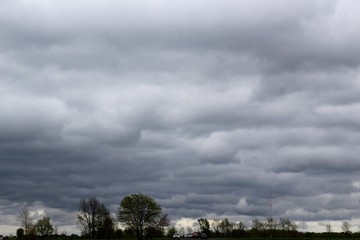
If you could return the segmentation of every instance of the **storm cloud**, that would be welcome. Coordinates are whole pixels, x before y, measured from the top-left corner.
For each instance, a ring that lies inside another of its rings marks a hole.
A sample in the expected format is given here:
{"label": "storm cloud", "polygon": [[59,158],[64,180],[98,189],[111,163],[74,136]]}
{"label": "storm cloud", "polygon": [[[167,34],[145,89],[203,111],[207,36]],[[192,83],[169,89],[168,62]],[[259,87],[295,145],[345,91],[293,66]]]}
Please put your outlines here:
{"label": "storm cloud", "polygon": [[62,230],[74,231],[79,199],[96,196],[114,212],[122,197],[128,194],[142,192],[157,200],[175,223],[182,218],[193,219],[204,217],[248,222],[253,218],[267,217],[269,213],[269,191],[272,191],[272,213],[275,218],[287,217],[294,221],[318,222],[321,231],[321,222],[359,219],[360,181],[359,143],[360,139],[360,48],[358,43],[360,18],[355,12],[360,6],[358,1],[288,1],[282,0],[260,1],[94,1],[2,1],[0,14],[0,231],[11,233],[19,224],[16,216],[23,205],[31,208],[35,217],[46,215]]}

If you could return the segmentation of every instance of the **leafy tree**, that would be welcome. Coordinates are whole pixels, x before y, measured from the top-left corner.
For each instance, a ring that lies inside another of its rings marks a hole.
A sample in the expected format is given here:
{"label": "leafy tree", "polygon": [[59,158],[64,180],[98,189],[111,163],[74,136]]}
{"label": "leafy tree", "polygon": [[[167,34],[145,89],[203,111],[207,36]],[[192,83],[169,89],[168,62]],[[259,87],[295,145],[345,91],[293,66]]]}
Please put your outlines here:
{"label": "leafy tree", "polygon": [[77,217],[77,224],[81,231],[83,235],[87,236],[92,239],[96,238],[98,234],[104,235],[106,236],[100,236],[107,238],[113,234],[114,230],[114,222],[110,215],[110,212],[106,209],[105,205],[95,198],[91,198],[87,199],[80,199],[79,211]]}
{"label": "leafy tree", "polygon": [[123,238],[124,232],[122,229],[116,229],[114,237],[116,238],[114,239],[118,239]]}
{"label": "leafy tree", "polygon": [[36,234],[42,238],[46,238],[46,237],[51,235],[54,231],[54,229],[50,221],[50,218],[48,217],[44,217],[40,219],[39,219],[35,225],[35,230]]}
{"label": "leafy tree", "polygon": [[19,240],[22,240],[24,237],[24,229],[22,228],[18,228],[16,232],[16,235]]}
{"label": "leafy tree", "polygon": [[177,233],[177,231],[175,227],[176,226],[173,226],[169,227],[167,231],[167,235],[168,237],[172,237],[173,235],[173,234]]}
{"label": "leafy tree", "polygon": [[200,230],[205,233],[208,234],[210,233],[210,226],[209,221],[205,218],[200,218],[199,220],[198,218],[199,227],[200,225]]}
{"label": "leafy tree", "polygon": [[273,236],[274,230],[277,230],[278,226],[277,221],[273,218],[272,217],[268,217],[268,219],[267,217],[265,222],[264,220],[264,229],[266,230],[267,234],[270,238]]}
{"label": "leafy tree", "polygon": [[260,232],[264,230],[264,223],[260,220],[257,218],[256,218],[252,220],[252,229],[253,231]]}
{"label": "leafy tree", "polygon": [[110,213],[108,209],[106,209],[104,205],[101,205],[101,206],[99,214],[98,221],[97,238],[106,239],[110,239],[114,236],[115,232],[115,220],[112,218]]}
{"label": "leafy tree", "polygon": [[33,226],[33,219],[31,217],[29,209],[26,207],[25,207],[21,209],[18,215],[18,219],[19,219],[24,230],[24,234],[27,235],[30,233],[31,229]]}
{"label": "leafy tree", "polygon": [[135,236],[134,232],[131,228],[127,227],[124,229],[123,235],[124,233],[125,238],[134,238]]}
{"label": "leafy tree", "polygon": [[228,235],[232,232],[234,224],[229,222],[230,221],[226,218],[220,222],[219,226],[220,232],[224,234],[226,238],[228,236],[230,236]]}
{"label": "leafy tree", "polygon": [[31,225],[31,226],[27,234],[25,235],[25,239],[28,240],[36,240],[37,238],[36,234],[36,230],[35,225]]}
{"label": "leafy tree", "polygon": [[234,237],[244,237],[246,233],[247,227],[244,223],[240,221],[237,225],[234,225],[233,236]]}
{"label": "leafy tree", "polygon": [[145,235],[146,239],[152,235],[154,231],[162,228],[169,225],[169,219],[167,214],[163,214],[160,205],[155,202],[151,197],[138,193],[140,194],[133,194],[126,196],[121,200],[120,205],[118,209],[118,219],[120,222],[125,224],[137,233],[136,234],[138,240],[143,240]]}
{"label": "leafy tree", "polygon": [[185,235],[185,228],[184,227],[180,227],[179,230],[179,234],[183,236]]}

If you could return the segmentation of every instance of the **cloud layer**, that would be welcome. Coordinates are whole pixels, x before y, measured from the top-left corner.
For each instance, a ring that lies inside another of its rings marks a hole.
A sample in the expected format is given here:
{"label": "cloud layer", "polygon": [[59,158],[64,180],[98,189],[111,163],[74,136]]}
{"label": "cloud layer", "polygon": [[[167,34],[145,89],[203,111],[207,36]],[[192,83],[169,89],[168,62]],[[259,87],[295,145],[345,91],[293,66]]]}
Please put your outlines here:
{"label": "cloud layer", "polygon": [[67,227],[75,224],[75,214],[80,198],[96,196],[114,211],[123,196],[130,193],[142,192],[156,199],[173,219],[206,217],[217,218],[228,217],[236,221],[269,216],[269,193],[271,189],[274,217],[288,217],[295,221],[339,221],[359,218],[359,174],[360,169],[358,144],[360,139],[359,95],[360,89],[358,32],[360,20],[355,11],[360,3],[353,1],[209,1],[86,1],[11,1],[0,6],[0,164],[0,226],[19,226],[16,216],[22,206],[31,206],[36,217],[45,214],[59,226]]}

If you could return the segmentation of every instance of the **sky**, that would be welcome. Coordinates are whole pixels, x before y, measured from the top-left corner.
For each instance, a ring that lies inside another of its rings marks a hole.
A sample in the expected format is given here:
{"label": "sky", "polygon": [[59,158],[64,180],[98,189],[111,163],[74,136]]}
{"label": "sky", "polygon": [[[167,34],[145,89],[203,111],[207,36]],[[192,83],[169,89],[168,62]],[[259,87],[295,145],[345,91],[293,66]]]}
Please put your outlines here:
{"label": "sky", "polygon": [[155,199],[178,227],[190,224],[198,218],[219,219],[227,218],[234,222],[243,221],[249,228],[253,218],[289,218],[307,231],[325,231],[328,223],[334,231],[340,231],[341,222],[350,221],[353,232],[360,231],[360,147],[360,44],[360,28],[359,1],[246,0],[195,0],[104,1],[96,0],[0,0],[0,234],[14,234],[20,225],[17,215],[22,207],[29,207],[34,220],[47,215],[60,232],[77,233],[76,216],[81,198],[96,197],[115,213],[123,196],[134,193],[143,193]]}

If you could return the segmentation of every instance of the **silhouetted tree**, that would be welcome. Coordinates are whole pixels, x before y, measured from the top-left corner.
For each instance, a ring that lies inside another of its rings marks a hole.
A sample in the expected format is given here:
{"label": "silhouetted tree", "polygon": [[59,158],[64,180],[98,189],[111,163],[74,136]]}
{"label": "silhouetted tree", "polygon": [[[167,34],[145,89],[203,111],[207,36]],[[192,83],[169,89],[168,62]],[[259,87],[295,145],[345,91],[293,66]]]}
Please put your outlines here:
{"label": "silhouetted tree", "polygon": [[116,238],[114,239],[118,239],[123,238],[124,232],[122,229],[116,229],[114,237]]}
{"label": "silhouetted tree", "polygon": [[50,221],[50,218],[48,217],[44,217],[40,219],[39,219],[35,225],[35,229],[36,235],[40,236],[42,238],[46,238],[51,235],[54,231],[54,229]]}
{"label": "silhouetted tree", "polygon": [[233,224],[229,222],[230,221],[226,218],[220,222],[219,227],[220,232],[224,234],[225,237],[228,237],[232,231],[233,229]]}
{"label": "silhouetted tree", "polygon": [[207,234],[208,236],[210,232],[210,226],[209,221],[205,218],[200,218],[199,220],[198,218],[198,222],[200,227],[201,232],[203,232]]}
{"label": "silhouetted tree", "polygon": [[21,209],[18,215],[18,217],[24,230],[24,234],[27,235],[30,233],[31,229],[33,226],[33,219],[31,217],[29,209],[26,207],[25,207]]}
{"label": "silhouetted tree", "polygon": [[17,235],[18,240],[23,240],[24,236],[24,229],[22,228],[18,228],[16,232],[16,237]]}
{"label": "silhouetted tree", "polygon": [[175,227],[176,226],[172,226],[170,227],[169,227],[167,231],[167,235],[168,237],[172,237],[176,232],[177,234],[177,231]]}
{"label": "silhouetted tree", "polygon": [[274,218],[270,217],[268,217],[264,223],[264,228],[267,232],[267,235],[270,237],[272,237],[274,232],[274,230],[276,230],[278,226],[277,222]]}
{"label": "silhouetted tree", "polygon": [[211,224],[212,229],[213,233],[213,236],[216,237],[220,237],[220,228],[219,226],[221,221],[218,219],[214,219],[212,223]]}
{"label": "silhouetted tree", "polygon": [[153,199],[147,196],[140,193],[138,194],[133,194],[126,196],[121,200],[120,205],[118,209],[118,220],[126,225],[136,232],[137,239],[142,240],[151,236],[155,230],[162,228],[169,225],[169,219],[167,214],[163,214],[160,205],[156,203]]}
{"label": "silhouetted tree", "polygon": [[294,222],[293,224],[289,218],[280,218],[279,222],[278,223],[280,229],[284,234],[285,238],[286,237],[292,232],[295,232],[297,230],[297,226]]}
{"label": "silhouetted tree", "polygon": [[237,225],[236,229],[233,230],[234,234],[233,233],[234,237],[244,237],[246,233],[247,227],[244,223],[240,221]]}
{"label": "silhouetted tree", "polygon": [[252,221],[251,233],[256,236],[260,236],[264,234],[265,227],[263,222],[257,218],[254,218]]}
{"label": "silhouetted tree", "polygon": [[110,239],[114,236],[115,232],[115,220],[112,218],[110,213],[108,209],[106,209],[104,205],[102,205],[100,211],[98,219],[98,225],[97,234],[97,238],[104,239]]}
{"label": "silhouetted tree", "polygon": [[103,236],[100,236],[106,238],[111,237],[114,231],[114,222],[110,215],[110,212],[106,209],[105,205],[101,203],[95,198],[90,198],[88,199],[81,199],[80,202],[79,211],[77,217],[77,224],[81,231],[83,235],[87,236],[92,239],[96,238],[99,233]]}
{"label": "silhouetted tree", "polygon": [[350,232],[351,226],[351,225],[348,221],[344,221],[343,220],[342,225],[341,227],[344,233],[347,234],[352,233]]}

